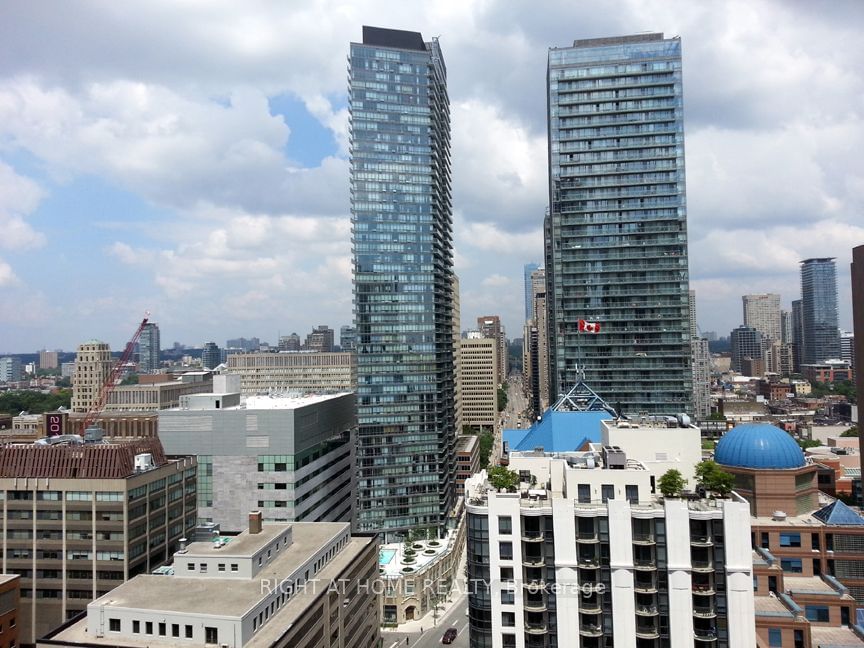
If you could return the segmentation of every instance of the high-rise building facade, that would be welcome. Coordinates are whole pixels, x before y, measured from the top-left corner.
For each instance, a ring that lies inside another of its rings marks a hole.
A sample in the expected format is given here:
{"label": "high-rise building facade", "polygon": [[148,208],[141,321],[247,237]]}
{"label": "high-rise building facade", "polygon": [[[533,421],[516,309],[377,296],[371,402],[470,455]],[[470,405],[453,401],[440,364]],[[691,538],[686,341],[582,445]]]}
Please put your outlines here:
{"label": "high-rise building facade", "polygon": [[747,327],[742,325],[732,331],[730,335],[731,357],[731,368],[733,371],[742,372],[744,367],[744,359],[748,358],[761,361],[763,357],[763,335],[757,330],[751,327]]}
{"label": "high-rise building facade", "polygon": [[803,330],[803,303],[801,299],[792,301],[791,320],[791,340],[793,347],[793,368],[795,372],[799,371],[802,360]]}
{"label": "high-rise building facade", "polygon": [[781,341],[781,319],[780,294],[750,294],[742,296],[743,314],[743,322],[745,326],[753,328],[761,332],[766,339],[774,341]]}
{"label": "high-rise building facade", "polygon": [[39,351],[39,369],[55,369],[59,368],[59,355],[58,351],[49,351],[44,349]]}
{"label": "high-rise building facade", "polygon": [[356,347],[356,329],[352,326],[344,325],[340,327],[340,351],[353,351]]}
{"label": "high-rise building facade", "polygon": [[111,373],[113,366],[113,362],[109,345],[106,343],[93,340],[83,344],[78,347],[72,382],[73,395],[71,401],[71,408],[73,412],[87,412],[97,403],[104,385]]}
{"label": "high-rise building facade", "polygon": [[307,334],[304,348],[311,351],[324,352],[332,352],[334,347],[334,331],[326,325],[319,325],[313,329],[311,333]]}
{"label": "high-rise building facade", "polygon": [[545,269],[540,267],[532,273],[531,281],[532,297],[532,313],[524,328],[523,343],[523,380],[530,407],[535,416],[541,414],[549,406],[548,340],[546,298]]}
{"label": "high-rise building facade", "polygon": [[0,382],[17,382],[22,380],[22,367],[20,358],[13,356],[0,358]]}
{"label": "high-rise building facade", "polygon": [[502,384],[506,381],[507,373],[507,365],[508,353],[506,337],[506,333],[498,315],[490,315],[488,316],[482,316],[477,318],[477,329],[483,337],[494,339],[496,341],[498,357],[497,369],[498,373],[498,382]]}
{"label": "high-rise building facade", "polygon": [[[856,390],[859,409],[864,403],[864,245],[860,245],[852,249],[851,282],[855,364],[853,368],[856,376]],[[859,434],[859,450],[862,472],[864,472],[864,434]],[[859,425],[862,419],[859,413]]]}
{"label": "high-rise building facade", "polygon": [[[606,400],[620,405],[626,414],[692,411],[692,387],[688,303],[688,270],[681,57],[681,39],[652,34],[575,41],[572,47],[550,49],[548,58],[549,212],[545,225],[550,347],[550,384],[557,393],[566,393],[584,369],[587,382]],[[579,320],[600,323],[599,334],[579,333]]]}
{"label": "high-rise building facade", "polygon": [[840,346],[838,322],[836,267],[834,258],[813,258],[801,261],[801,282],[803,333],[801,356],[801,364],[811,364],[839,358],[840,354]]}
{"label": "high-rise building facade", "polygon": [[158,324],[149,321],[144,327],[139,338],[139,372],[144,374],[158,372],[160,365],[160,333]]}
{"label": "high-rise building facade", "polygon": [[452,333],[452,213],[450,163],[450,124],[445,65],[437,39],[425,43],[420,33],[363,26],[363,42],[351,44],[349,66],[351,129],[350,156],[355,325],[357,330],[358,422],[358,528],[362,531],[385,531],[385,537],[409,528],[443,525],[454,503],[455,449],[454,367]]}
{"label": "high-rise building facade", "polygon": [[462,421],[463,425],[493,427],[497,418],[498,358],[497,340],[490,338],[460,340],[460,373]]}
{"label": "high-rise building facade", "polygon": [[201,359],[202,367],[206,369],[215,369],[222,361],[221,349],[213,342],[208,342],[204,344]]}
{"label": "high-rise building facade", "polygon": [[533,310],[533,301],[532,278],[533,273],[540,267],[538,263],[528,263],[523,266],[524,301],[525,312],[524,315],[526,321],[532,318]]}

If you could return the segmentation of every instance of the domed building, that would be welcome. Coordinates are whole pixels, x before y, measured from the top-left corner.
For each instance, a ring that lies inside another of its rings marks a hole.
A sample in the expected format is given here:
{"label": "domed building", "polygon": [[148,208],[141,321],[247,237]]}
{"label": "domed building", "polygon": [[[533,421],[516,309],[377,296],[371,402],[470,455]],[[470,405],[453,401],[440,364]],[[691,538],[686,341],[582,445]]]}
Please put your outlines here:
{"label": "domed building", "polygon": [[752,514],[757,517],[770,517],[780,511],[792,516],[808,513],[819,507],[817,474],[819,470],[817,464],[807,463],[802,451],[794,439],[785,431],[773,425],[764,423],[740,424],[726,433],[716,445],[714,460],[735,477],[735,491],[750,502]]}

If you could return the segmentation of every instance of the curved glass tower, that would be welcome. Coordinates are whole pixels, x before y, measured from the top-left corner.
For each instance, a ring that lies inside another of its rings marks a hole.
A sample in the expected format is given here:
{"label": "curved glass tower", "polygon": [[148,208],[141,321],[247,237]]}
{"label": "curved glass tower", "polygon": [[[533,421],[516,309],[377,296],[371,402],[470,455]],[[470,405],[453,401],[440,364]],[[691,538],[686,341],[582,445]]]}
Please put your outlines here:
{"label": "curved glass tower", "polygon": [[[550,402],[575,384],[582,368],[587,382],[608,402],[628,415],[692,412],[692,376],[690,367],[687,234],[685,188],[681,48],[679,38],[664,39],[662,33],[575,41],[572,47],[549,49],[547,78],[550,210],[545,222],[550,354]],[[579,333],[579,320],[600,323],[599,334]]]}
{"label": "curved glass tower", "polygon": [[420,33],[363,27],[363,42],[350,44],[351,198],[354,263],[354,298],[357,353],[359,446],[357,451],[358,527],[360,531],[383,531],[389,541],[398,532],[409,528],[442,526],[453,505],[455,476],[455,408],[452,321],[452,217],[450,163],[450,124],[445,65],[437,39],[425,43]]}

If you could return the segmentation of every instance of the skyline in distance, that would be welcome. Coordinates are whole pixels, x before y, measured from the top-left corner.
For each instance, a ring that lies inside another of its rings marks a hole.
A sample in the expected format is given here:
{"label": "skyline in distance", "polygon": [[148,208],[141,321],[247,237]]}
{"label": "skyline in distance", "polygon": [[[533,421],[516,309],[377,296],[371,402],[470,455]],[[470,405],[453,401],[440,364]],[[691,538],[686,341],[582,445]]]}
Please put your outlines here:
{"label": "skyline in distance", "polygon": [[364,22],[440,35],[448,57],[453,130],[454,242],[464,321],[489,312],[499,312],[510,337],[519,337],[523,315],[523,264],[542,260],[542,220],[546,205],[545,61],[548,47],[567,46],[575,39],[658,31],[683,37],[690,272],[701,328],[725,335],[740,322],[740,296],[752,292],[780,293],[785,310],[800,296],[798,262],[804,258],[837,256],[840,327],[852,329],[848,264],[852,246],[863,240],[864,173],[857,152],[864,141],[859,40],[853,26],[864,18],[862,5],[842,2],[825,7],[735,2],[714,6],[652,2],[609,10],[605,3],[549,5],[541,21],[529,8],[499,4],[446,3],[418,8],[393,4],[351,6],[210,8],[154,3],[146,8],[99,10],[74,2],[58,13],[39,6],[9,5],[0,8],[0,293],[0,352],[26,352],[44,347],[70,349],[95,336],[121,349],[145,309],[160,323],[163,339],[193,344],[251,334],[274,342],[278,331],[306,330],[323,321],[335,327],[351,322],[350,243],[348,212],[347,112],[342,51]]}

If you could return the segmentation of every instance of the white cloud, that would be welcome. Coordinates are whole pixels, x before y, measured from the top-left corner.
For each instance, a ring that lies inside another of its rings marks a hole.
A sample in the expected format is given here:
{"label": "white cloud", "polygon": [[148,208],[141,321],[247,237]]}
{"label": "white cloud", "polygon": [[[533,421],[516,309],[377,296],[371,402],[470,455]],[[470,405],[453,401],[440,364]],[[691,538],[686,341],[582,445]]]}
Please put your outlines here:
{"label": "white cloud", "polygon": [[18,282],[18,280],[13,271],[10,265],[1,259],[0,260],[0,287],[10,286]]}
{"label": "white cloud", "polygon": [[481,285],[488,287],[498,288],[511,286],[513,281],[509,278],[499,274],[492,274],[482,280]]}
{"label": "white cloud", "polygon": [[35,230],[24,220],[26,216],[37,209],[45,193],[36,182],[15,172],[11,166],[0,161],[0,247],[12,250],[19,250],[38,247],[44,244],[45,238],[43,234]]}

